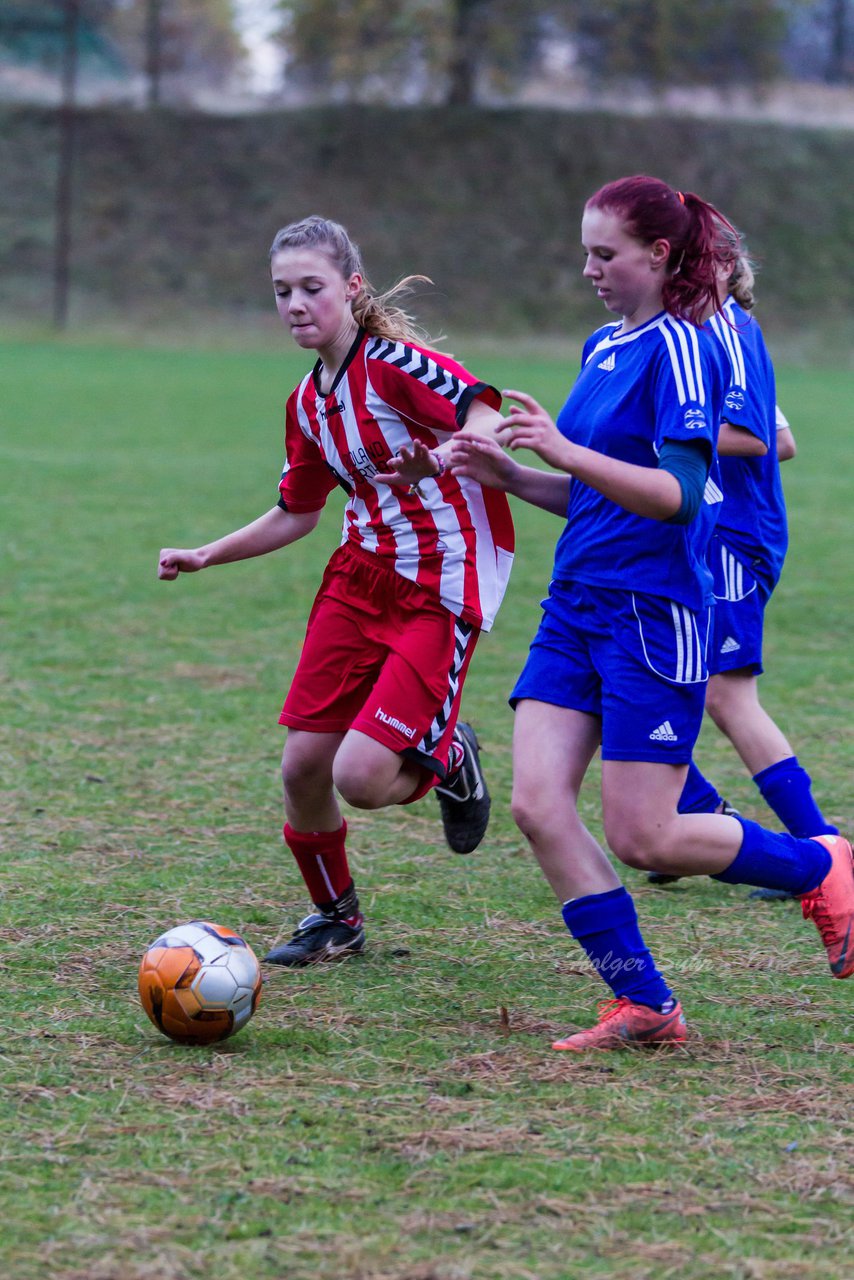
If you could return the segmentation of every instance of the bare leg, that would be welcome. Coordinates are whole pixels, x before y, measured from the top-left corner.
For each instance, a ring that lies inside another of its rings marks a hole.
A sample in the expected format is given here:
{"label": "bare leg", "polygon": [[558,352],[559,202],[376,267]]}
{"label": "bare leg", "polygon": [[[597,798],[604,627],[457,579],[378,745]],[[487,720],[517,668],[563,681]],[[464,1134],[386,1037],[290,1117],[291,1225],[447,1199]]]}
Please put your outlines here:
{"label": "bare leg", "polygon": [[527,839],[546,878],[560,902],[619,888],[620,882],[602,849],[580,820],[577,808],[578,793],[588,766],[599,744],[600,728],[598,719],[583,713],[531,700],[523,700],[516,709],[514,731],[514,776],[512,806],[514,819]]}
{"label": "bare leg", "polygon": [[600,1021],[592,1028],[553,1042],[557,1050],[624,1047],[629,1040],[648,1045],[665,1041],[680,1042],[686,1036],[683,1013],[644,942],[631,898],[621,884],[605,853],[583,824],[576,806],[584,775],[600,740],[600,722],[595,716],[526,699],[517,706],[514,736],[514,771],[513,812],[557,898],[561,901],[564,924],[616,998],[600,1008]]}
{"label": "bare leg", "polygon": [[794,754],[791,745],[775,722],[760,704],[757,677],[748,671],[738,670],[711,676],[707,691],[706,708],[716,725],[730,741],[752,776]]}
{"label": "bare leg", "polygon": [[343,736],[338,733],[319,733],[290,729],[283,754],[282,769],[286,823],[283,835],[300,871],[312,902],[319,908],[301,921],[290,940],[276,943],[264,958],[268,963],[289,967],[301,967],[361,952],[365,941],[362,918],[346,855],[346,829],[333,785],[333,762]]}
{"label": "bare leg", "polygon": [[677,808],[687,769],[663,763],[614,761],[603,761],[602,777],[603,811],[606,838],[614,854],[626,864],[647,871],[654,870],[676,875],[714,875],[726,869],[735,859],[743,840],[743,827],[737,819],[717,814],[679,814]]}
{"label": "bare leg", "polygon": [[401,803],[411,796],[423,777],[423,770],[417,765],[358,730],[350,730],[344,737],[335,755],[332,773],[335,786],[346,801],[357,808],[374,809]]}
{"label": "bare leg", "polygon": [[300,831],[337,831],[342,825],[342,816],[333,787],[333,762],[343,735],[330,733],[318,733],[289,729],[282,757],[282,772],[285,814],[291,826]]}

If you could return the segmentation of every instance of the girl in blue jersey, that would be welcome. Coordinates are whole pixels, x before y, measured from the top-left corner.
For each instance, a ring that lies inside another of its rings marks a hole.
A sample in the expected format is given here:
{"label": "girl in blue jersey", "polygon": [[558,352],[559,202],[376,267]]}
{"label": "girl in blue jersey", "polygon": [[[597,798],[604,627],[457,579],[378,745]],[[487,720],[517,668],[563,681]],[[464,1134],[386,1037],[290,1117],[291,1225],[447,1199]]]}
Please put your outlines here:
{"label": "girl in blue jersey", "polygon": [[[813,797],[810,776],[800,764],[784,734],[759,701],[758,677],[761,673],[764,610],[780,576],[788,544],[786,511],[778,463],[794,455],[794,439],[777,406],[774,370],[760,328],[753,315],[753,266],[733,228],[720,226],[717,245],[719,308],[708,322],[729,358],[731,370],[718,444],[724,498],[707,557],[714,581],[715,608],[709,660],[710,678],[706,695],[706,709],[741,757],[765,801],[792,835],[838,834],[838,830],[824,818]],[[684,812],[725,811],[726,803],[692,761],[679,807]],[[757,889],[752,897],[792,897],[785,890]],[[665,883],[676,878],[652,871],[649,877],[654,883]]]}
{"label": "girl in blue jersey", "polygon": [[565,923],[614,994],[594,1027],[554,1042],[562,1050],[679,1043],[687,1036],[682,1010],[644,943],[631,899],[605,854],[578,816],[577,797],[588,766],[601,746],[603,824],[608,845],[623,863],[646,870],[712,875],[726,881],[788,889],[798,894],[821,933],[835,977],[854,974],[854,873],[850,844],[835,836],[800,839],[772,833],[743,818],[716,814],[680,814],[677,807],[703,714],[712,583],[705,557],[721,495],[715,446],[730,369],[719,340],[701,322],[716,301],[714,242],[723,215],[694,194],[678,192],[658,179],[640,176],[607,184],[586,203],[582,222],[585,274],[617,321],[596,332],[584,346],[581,371],[556,424],[529,394],[506,391],[518,404],[507,417],[512,448],[529,447],[555,471],[521,466],[492,441],[454,441],[451,467],[564,518],[542,621],[510,701],[515,708],[513,813],[561,904]]}

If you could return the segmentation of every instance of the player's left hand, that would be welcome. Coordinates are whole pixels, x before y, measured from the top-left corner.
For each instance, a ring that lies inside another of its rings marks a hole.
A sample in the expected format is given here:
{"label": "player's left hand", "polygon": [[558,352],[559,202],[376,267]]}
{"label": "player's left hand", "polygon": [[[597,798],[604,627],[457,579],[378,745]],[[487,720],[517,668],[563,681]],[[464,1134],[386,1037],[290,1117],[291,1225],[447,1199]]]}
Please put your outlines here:
{"label": "player's left hand", "polygon": [[512,450],[524,447],[530,449],[545,461],[557,469],[568,470],[570,443],[560,432],[551,416],[532,396],[520,391],[506,389],[501,392],[506,399],[518,401],[518,407],[514,405],[505,418],[505,426],[502,430],[501,442]]}
{"label": "player's left hand", "polygon": [[422,441],[414,440],[411,448],[404,446],[399,453],[391,457],[388,462],[388,470],[383,473],[378,473],[373,477],[376,482],[396,486],[411,486],[436,475],[440,469],[437,464],[436,455]]}

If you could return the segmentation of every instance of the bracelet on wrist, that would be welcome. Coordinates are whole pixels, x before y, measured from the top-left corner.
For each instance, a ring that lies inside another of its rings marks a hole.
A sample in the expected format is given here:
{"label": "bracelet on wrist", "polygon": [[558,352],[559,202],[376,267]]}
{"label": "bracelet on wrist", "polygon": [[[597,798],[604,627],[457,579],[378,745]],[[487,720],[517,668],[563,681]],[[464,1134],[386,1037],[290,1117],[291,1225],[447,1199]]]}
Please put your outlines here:
{"label": "bracelet on wrist", "polygon": [[[446,471],[446,464],[444,458],[439,454],[432,454],[431,456],[437,465],[437,470],[424,479],[430,478],[436,480],[440,478]],[[419,486],[420,486],[421,480],[410,485],[408,491],[411,495],[414,493],[423,498],[424,496]]]}

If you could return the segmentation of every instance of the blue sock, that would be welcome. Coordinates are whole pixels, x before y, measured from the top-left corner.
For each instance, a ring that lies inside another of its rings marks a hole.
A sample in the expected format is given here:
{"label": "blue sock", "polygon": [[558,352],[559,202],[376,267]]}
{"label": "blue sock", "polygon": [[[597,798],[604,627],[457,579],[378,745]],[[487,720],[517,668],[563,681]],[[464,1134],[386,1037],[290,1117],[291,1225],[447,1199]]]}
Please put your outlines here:
{"label": "blue sock", "polygon": [[692,759],[689,765],[687,777],[677,806],[679,813],[711,813],[716,811],[722,802],[722,798],[715,787],[701,772]]}
{"label": "blue sock", "polygon": [[799,765],[796,757],[792,756],[757,773],[753,779],[767,805],[779,818],[788,831],[794,836],[806,837],[824,834],[838,834],[838,828],[826,822],[812,795],[810,775]]}
{"label": "blue sock", "polygon": [[739,816],[744,835],[740,849],[730,866],[711,878],[730,884],[746,884],[764,888],[781,889],[797,895],[809,892],[820,884],[830,870],[831,856],[827,849],[815,840],[798,838],[791,835],[773,833],[751,821]]}
{"label": "blue sock", "polygon": [[633,901],[626,889],[622,886],[617,889],[568,901],[562,907],[563,919],[572,936],[580,943],[600,977],[608,984],[616,997],[626,997],[632,1001],[660,1009],[672,996],[642,938]]}

